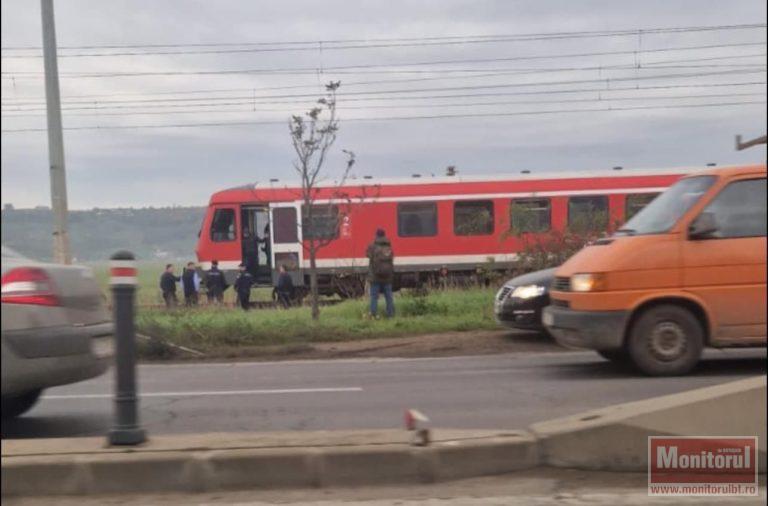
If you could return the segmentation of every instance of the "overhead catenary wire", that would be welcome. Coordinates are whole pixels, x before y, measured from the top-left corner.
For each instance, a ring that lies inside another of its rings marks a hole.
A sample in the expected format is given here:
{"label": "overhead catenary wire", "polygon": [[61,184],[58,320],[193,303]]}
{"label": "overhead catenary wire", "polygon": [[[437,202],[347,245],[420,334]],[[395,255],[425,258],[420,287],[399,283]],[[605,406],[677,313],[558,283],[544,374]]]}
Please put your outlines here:
{"label": "overhead catenary wire", "polygon": [[[355,71],[377,69],[385,69],[376,72],[397,73],[413,72],[402,68],[390,69],[394,67],[419,67],[435,65],[455,65],[471,63],[490,63],[588,57],[663,53],[667,52],[746,47],[765,46],[767,41],[749,42],[670,47],[651,49],[589,52],[518,56],[502,58],[485,58],[438,60],[376,64],[364,64],[337,66],[324,66],[323,71],[327,73],[340,73],[351,70]],[[317,73],[318,67],[284,67],[279,68],[211,70],[171,71],[116,72],[74,73],[61,73],[60,78],[104,78],[129,77],[174,76],[209,75],[253,74],[268,74]],[[7,80],[12,76],[16,78],[37,78],[42,77],[43,73],[38,71],[2,71],[0,75]],[[420,70],[421,73],[435,70]]]}
{"label": "overhead catenary wire", "polygon": [[[387,80],[361,81],[349,83],[343,83],[345,91],[348,86],[363,85],[381,85],[390,83],[419,82],[436,80],[469,79],[489,77],[514,76],[524,74],[571,71],[612,70],[628,70],[638,68],[645,70],[672,68],[718,68],[718,65],[709,64],[705,65],[666,65],[676,63],[687,63],[760,57],[765,59],[766,53],[747,54],[666,60],[645,63],[638,67],[633,64],[604,65],[583,67],[536,68],[532,69],[494,69],[498,72],[460,76],[444,76]],[[179,91],[178,94],[186,95],[203,93],[244,92],[253,93],[264,90],[299,89],[315,89],[317,85],[295,85],[291,86],[276,86],[257,88],[245,88]],[[66,104],[83,103],[93,103],[95,98],[120,96],[124,94],[101,94],[97,95],[85,95],[69,97],[62,102]],[[23,97],[27,100],[2,101],[2,105],[32,105],[45,103],[44,97]],[[755,66],[766,67],[765,62],[759,63],[738,63],[725,65],[734,68]],[[143,96],[162,95],[171,95],[175,92],[159,92],[155,93],[140,94]],[[229,99],[232,97],[212,97],[212,99]],[[109,100],[99,100],[98,103],[109,103]],[[197,100],[196,97],[177,100]],[[89,100],[72,100],[74,99],[91,99]],[[150,99],[156,101],[161,99]]]}
{"label": "overhead catenary wire", "polygon": [[[381,90],[353,92],[347,92],[339,97],[345,99],[349,96],[392,95],[433,92],[474,90],[485,89],[495,89],[540,86],[557,86],[581,84],[607,83],[644,81],[658,79],[683,79],[695,77],[741,75],[765,73],[763,70],[729,70],[720,71],[689,73],[682,73],[646,76],[617,77],[608,79],[579,79],[552,81],[546,81],[530,83],[513,83],[424,88],[416,89]],[[281,94],[279,95],[262,95],[254,99],[250,97],[244,98],[252,99],[252,103],[258,103],[257,99],[272,99],[295,98],[317,99],[317,94]],[[80,110],[103,109],[105,105],[84,105],[76,107],[66,107],[65,110]],[[136,105],[109,105],[108,107],[113,109],[126,108],[136,108]],[[122,104],[116,100],[111,103]],[[141,102],[152,102],[152,100],[146,100]],[[170,98],[163,101],[172,101]],[[26,109],[32,111],[39,109]]]}
{"label": "overhead catenary wire", "polygon": [[[580,98],[576,99],[500,101],[482,102],[459,102],[444,104],[411,104],[401,105],[397,104],[352,106],[340,105],[336,106],[338,111],[350,110],[409,109],[471,107],[476,107],[506,105],[527,105],[585,103],[607,103],[643,100],[647,102],[654,101],[707,99],[716,98],[753,97],[765,96],[765,93],[734,93],[662,96],[605,97]],[[212,114],[233,113],[240,114],[258,112],[281,112],[287,114],[293,112],[286,108],[263,108],[253,109],[248,101],[215,105],[244,106],[250,106],[244,109],[218,109],[188,110],[198,105],[192,104],[179,111],[160,111],[156,110],[133,112],[114,112],[110,113],[89,112],[69,113],[66,117],[123,116],[164,115],[175,114]],[[3,112],[2,117],[42,117],[44,114],[11,114]]]}
{"label": "overhead catenary wire", "polygon": [[[253,46],[257,47],[270,46],[310,46],[308,50],[315,50],[315,46],[324,45],[326,49],[346,49],[351,48],[334,46],[340,44],[376,44],[375,48],[388,47],[381,42],[421,44],[455,44],[460,43],[508,41],[531,41],[569,38],[635,36],[639,33],[647,35],[670,33],[683,33],[767,28],[765,23],[746,24],[650,28],[641,28],[618,30],[551,32],[520,34],[495,34],[442,36],[424,37],[412,37],[321,40],[254,42],[183,43],[175,44],[127,44],[59,46],[59,50],[108,49],[139,49],[196,48]],[[17,51],[40,50],[40,46],[5,46],[1,51]],[[85,54],[63,55],[59,57],[88,56],[121,56],[124,54],[112,54],[100,55]],[[141,55],[159,54],[145,51],[136,53]],[[367,48],[375,46],[363,45],[354,48]],[[290,48],[286,50],[296,50],[300,48]]]}
{"label": "overhead catenary wire", "polygon": [[[469,118],[480,118],[526,116],[577,113],[590,113],[674,109],[681,109],[751,105],[764,105],[767,101],[738,101],[736,102],[722,102],[703,104],[687,104],[656,106],[617,107],[584,109],[569,109],[538,111],[527,111],[507,112],[409,116],[394,116],[374,118],[352,118],[344,119],[345,122],[372,122],[434,120]],[[249,126],[286,124],[288,121],[271,120],[264,121],[245,121],[190,123],[129,125],[90,126],[65,127],[64,130],[76,131],[81,130],[118,130],[141,129],[191,128]],[[20,128],[18,129],[2,129],[2,133],[46,132],[46,128]]]}

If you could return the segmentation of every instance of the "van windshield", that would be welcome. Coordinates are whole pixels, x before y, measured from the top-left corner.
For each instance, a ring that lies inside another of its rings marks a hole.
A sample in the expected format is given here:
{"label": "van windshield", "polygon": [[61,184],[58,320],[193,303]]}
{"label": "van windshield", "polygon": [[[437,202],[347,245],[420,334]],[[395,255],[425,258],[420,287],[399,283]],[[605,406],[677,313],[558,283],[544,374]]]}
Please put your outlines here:
{"label": "van windshield", "polygon": [[658,234],[666,232],[690,209],[713,184],[716,178],[708,175],[682,179],[669,188],[640,211],[621,228],[616,232],[620,235]]}

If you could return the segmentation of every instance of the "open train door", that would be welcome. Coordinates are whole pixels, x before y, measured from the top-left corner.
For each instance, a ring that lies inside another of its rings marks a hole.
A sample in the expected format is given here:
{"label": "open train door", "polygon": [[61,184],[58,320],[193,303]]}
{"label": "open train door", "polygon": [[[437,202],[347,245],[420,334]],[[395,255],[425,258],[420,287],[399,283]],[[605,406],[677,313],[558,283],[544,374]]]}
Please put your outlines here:
{"label": "open train door", "polygon": [[273,273],[273,284],[277,284],[278,266],[285,265],[293,280],[295,286],[304,286],[304,278],[301,268],[303,257],[303,252],[301,228],[299,224],[300,210],[300,204],[292,202],[270,204],[270,211],[271,223],[270,232]]}

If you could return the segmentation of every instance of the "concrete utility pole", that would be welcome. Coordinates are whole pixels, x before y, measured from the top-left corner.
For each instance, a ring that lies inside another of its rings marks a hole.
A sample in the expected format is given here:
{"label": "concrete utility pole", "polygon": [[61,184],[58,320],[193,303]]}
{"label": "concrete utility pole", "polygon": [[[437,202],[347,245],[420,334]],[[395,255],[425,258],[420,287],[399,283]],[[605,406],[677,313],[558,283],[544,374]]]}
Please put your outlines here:
{"label": "concrete utility pole", "polygon": [[761,144],[766,144],[767,138],[765,135],[742,143],[742,135],[736,135],[735,143],[736,145],[736,150],[739,151]]}
{"label": "concrete utility pole", "polygon": [[67,227],[67,216],[68,210],[64,154],[57,58],[57,49],[54,19],[54,12],[52,0],[41,0],[42,27],[43,33],[43,48],[46,95],[51,194],[52,208],[54,219],[54,237],[53,254],[54,262],[66,264],[71,264],[71,255]]}

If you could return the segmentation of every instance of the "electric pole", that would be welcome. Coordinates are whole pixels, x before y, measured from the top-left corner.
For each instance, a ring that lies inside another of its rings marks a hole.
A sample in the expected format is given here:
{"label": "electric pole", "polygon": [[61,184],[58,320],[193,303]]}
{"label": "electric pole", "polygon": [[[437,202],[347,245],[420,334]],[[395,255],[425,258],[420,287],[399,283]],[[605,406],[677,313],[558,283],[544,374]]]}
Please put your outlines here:
{"label": "electric pole", "polygon": [[41,0],[41,5],[43,40],[43,49],[46,95],[48,144],[49,150],[50,180],[52,208],[54,220],[54,231],[53,258],[56,263],[71,264],[71,256],[67,227],[67,215],[68,211],[65,168],[59,82],[58,78],[57,49],[55,30],[53,0]]}

